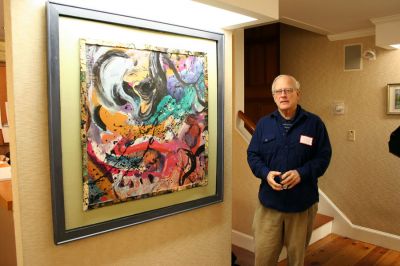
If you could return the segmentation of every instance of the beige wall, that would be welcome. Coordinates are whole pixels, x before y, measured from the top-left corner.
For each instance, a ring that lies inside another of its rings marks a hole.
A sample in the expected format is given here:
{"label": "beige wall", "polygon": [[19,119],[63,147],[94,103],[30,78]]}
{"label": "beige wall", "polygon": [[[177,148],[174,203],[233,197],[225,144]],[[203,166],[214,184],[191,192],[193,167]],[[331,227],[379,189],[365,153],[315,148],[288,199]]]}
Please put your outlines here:
{"label": "beige wall", "polygon": [[248,144],[244,135],[239,131],[237,126],[240,122],[237,116],[237,111],[244,111],[244,30],[239,28],[233,32],[233,44],[234,48],[233,59],[233,78],[234,82],[233,91],[233,103],[234,101],[232,116],[234,122],[232,126],[232,137],[233,143],[232,150],[233,154],[232,159],[232,218],[232,229],[248,235],[252,235],[251,227],[254,211],[258,202],[257,192],[258,193],[259,180],[254,177],[248,165],[246,152]]}
{"label": "beige wall", "polygon": [[240,134],[234,128],[233,133],[233,152],[234,156],[232,157],[233,163],[233,172],[232,195],[232,229],[248,235],[252,236],[252,231],[251,227],[255,209],[258,203],[258,194],[259,180],[252,173],[248,165],[246,152],[248,144]]}
{"label": "beige wall", "polygon": [[[391,132],[400,125],[400,115],[386,115],[387,83],[400,83],[400,50],[386,50],[376,47],[374,37],[368,37],[343,41],[330,42],[326,37],[290,27],[283,27],[281,35],[281,73],[290,73],[297,77],[302,85],[302,97],[301,104],[307,109],[320,115],[325,122],[330,135],[333,148],[333,156],[330,167],[324,177],[320,181],[320,187],[325,193],[354,224],[394,234],[400,235],[400,224],[398,220],[400,216],[400,195],[399,191],[400,183],[400,159],[388,152],[388,141]],[[344,51],[343,45],[361,43],[364,49],[375,49],[377,53],[376,61],[363,60],[363,71],[343,71]],[[347,106],[346,114],[342,116],[332,115],[332,108],[335,100],[343,100]],[[356,142],[351,142],[346,139],[347,131],[352,129],[356,131]]]}
{"label": "beige wall", "polygon": [[4,41],[0,41],[0,62],[4,62],[5,60],[5,45]]}
{"label": "beige wall", "polygon": [[45,0],[25,0],[15,1],[5,0],[6,17],[7,65],[9,71],[8,82],[9,101],[11,106],[11,150],[13,165],[13,184],[14,214],[18,264],[23,265],[178,265],[230,265],[231,199],[231,146],[232,142],[231,131],[231,91],[232,82],[230,77],[232,72],[231,55],[231,36],[228,32],[225,37],[226,52],[225,57],[225,117],[224,152],[225,156],[224,165],[224,202],[177,215],[58,246],[54,245],[53,238],[50,186],[47,99],[47,85]]}

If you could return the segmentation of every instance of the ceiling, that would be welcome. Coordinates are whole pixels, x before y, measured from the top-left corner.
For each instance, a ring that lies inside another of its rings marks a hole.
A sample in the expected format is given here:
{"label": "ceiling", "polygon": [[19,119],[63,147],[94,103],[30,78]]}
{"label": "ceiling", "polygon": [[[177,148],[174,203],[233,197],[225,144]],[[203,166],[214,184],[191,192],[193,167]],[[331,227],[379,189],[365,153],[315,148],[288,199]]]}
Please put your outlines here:
{"label": "ceiling", "polygon": [[369,20],[372,18],[380,18],[400,14],[400,0],[327,0],[323,1],[319,0],[280,0],[279,5],[280,21],[323,34],[330,35],[340,34],[352,31],[359,31],[367,29],[374,28],[374,24]]}
{"label": "ceiling", "polygon": [[[372,18],[377,18],[400,14],[400,0],[311,0],[279,0],[280,20],[285,23],[326,35],[333,35],[351,31],[358,31],[373,28],[374,24],[369,20]],[[0,41],[4,39],[3,1],[4,0],[0,0]]]}

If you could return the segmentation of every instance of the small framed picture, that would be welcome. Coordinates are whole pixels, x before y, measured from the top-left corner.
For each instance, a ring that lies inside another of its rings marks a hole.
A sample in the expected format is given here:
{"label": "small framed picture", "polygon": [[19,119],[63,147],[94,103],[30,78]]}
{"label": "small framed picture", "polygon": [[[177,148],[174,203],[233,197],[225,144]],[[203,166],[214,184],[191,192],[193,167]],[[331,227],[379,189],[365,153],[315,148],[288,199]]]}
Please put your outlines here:
{"label": "small framed picture", "polygon": [[400,114],[400,83],[397,83],[393,84],[389,84],[387,85],[388,91],[387,110],[387,114]]}

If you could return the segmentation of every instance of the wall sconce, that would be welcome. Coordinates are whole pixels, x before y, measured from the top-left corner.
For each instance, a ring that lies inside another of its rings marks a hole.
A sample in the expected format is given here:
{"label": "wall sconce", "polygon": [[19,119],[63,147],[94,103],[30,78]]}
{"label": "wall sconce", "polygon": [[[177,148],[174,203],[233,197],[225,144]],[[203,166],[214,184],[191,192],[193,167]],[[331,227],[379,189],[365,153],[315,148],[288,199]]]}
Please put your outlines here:
{"label": "wall sconce", "polygon": [[368,49],[364,51],[363,54],[363,58],[367,59],[368,60],[376,60],[376,54],[375,50],[371,49]]}

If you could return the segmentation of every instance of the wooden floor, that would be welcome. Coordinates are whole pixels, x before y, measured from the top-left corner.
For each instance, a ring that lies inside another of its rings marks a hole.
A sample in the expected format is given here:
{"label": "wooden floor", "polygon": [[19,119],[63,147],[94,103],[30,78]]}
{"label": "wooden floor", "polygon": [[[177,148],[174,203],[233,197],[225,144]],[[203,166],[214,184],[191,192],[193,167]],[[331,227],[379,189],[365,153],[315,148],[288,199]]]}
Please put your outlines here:
{"label": "wooden floor", "polygon": [[[381,266],[400,266],[400,252],[388,249],[363,242],[350,239],[346,237],[339,236],[334,234],[331,234],[309,246],[305,260],[305,266],[317,266],[321,265],[328,266],[370,266],[374,265]],[[254,254],[246,250],[232,245],[232,251],[238,257],[235,265],[246,266],[254,266]],[[287,265],[285,260],[277,264],[280,266]]]}

